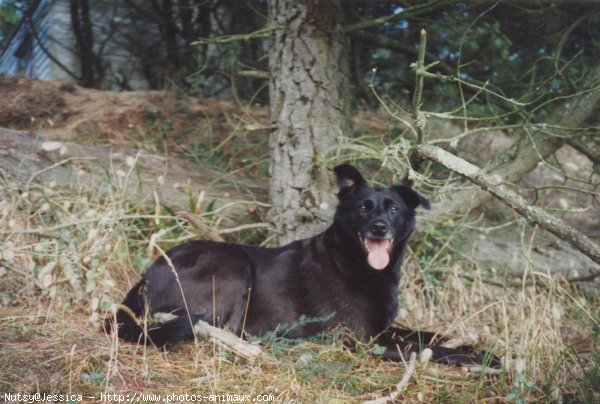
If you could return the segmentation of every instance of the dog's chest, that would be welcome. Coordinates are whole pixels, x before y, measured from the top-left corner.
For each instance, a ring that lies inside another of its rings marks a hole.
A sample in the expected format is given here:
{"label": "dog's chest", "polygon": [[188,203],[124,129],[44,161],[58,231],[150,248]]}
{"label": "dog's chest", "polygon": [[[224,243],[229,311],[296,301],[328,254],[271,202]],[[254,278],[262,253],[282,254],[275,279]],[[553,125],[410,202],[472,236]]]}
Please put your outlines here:
{"label": "dog's chest", "polygon": [[348,292],[353,298],[348,298],[346,291],[342,292],[336,308],[338,322],[346,326],[358,337],[362,339],[367,339],[380,333],[390,326],[395,318],[398,306],[397,293],[397,287],[394,285],[386,284],[376,287],[372,284],[367,283],[362,285],[354,284]]}

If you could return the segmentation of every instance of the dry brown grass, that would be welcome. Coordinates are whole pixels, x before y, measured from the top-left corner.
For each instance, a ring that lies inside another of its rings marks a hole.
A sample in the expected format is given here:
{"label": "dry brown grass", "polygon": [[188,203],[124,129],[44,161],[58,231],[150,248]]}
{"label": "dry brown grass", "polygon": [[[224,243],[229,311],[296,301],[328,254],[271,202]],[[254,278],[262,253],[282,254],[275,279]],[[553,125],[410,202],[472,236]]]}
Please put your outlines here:
{"label": "dry brown grass", "polygon": [[[261,340],[272,357],[251,364],[208,342],[184,344],[167,351],[120,342],[100,332],[101,320],[112,304],[119,301],[158,252],[151,247],[157,243],[165,249],[194,233],[190,224],[175,216],[157,215],[147,208],[129,205],[118,188],[104,194],[53,188],[53,184],[27,186],[5,179],[0,186],[0,324],[0,393],[71,393],[100,398],[100,393],[189,394],[273,394],[278,402],[355,402],[386,394],[402,377],[406,365],[386,362],[369,353],[374,347],[361,345],[356,353],[343,348],[338,332],[312,341],[295,342],[270,338]],[[481,282],[491,274],[482,274],[476,263],[460,260],[435,242],[445,235],[437,234],[414,246],[404,267],[399,321],[409,327],[427,329],[454,336],[473,332],[481,338],[480,346],[489,347],[506,361],[507,371],[494,377],[436,365],[419,365],[400,399],[407,402],[497,402],[525,400],[553,401],[561,396],[577,400],[585,398],[581,391],[587,387],[584,370],[593,366],[589,353],[598,348],[591,339],[592,327],[598,320],[598,303],[574,287],[549,280],[547,287],[529,286],[504,289]],[[206,213],[201,217],[209,226],[217,226],[220,219]],[[545,274],[524,270],[528,279],[545,279]],[[476,280],[467,282],[458,274],[467,270]],[[426,273],[433,268],[439,271],[435,278]]]}

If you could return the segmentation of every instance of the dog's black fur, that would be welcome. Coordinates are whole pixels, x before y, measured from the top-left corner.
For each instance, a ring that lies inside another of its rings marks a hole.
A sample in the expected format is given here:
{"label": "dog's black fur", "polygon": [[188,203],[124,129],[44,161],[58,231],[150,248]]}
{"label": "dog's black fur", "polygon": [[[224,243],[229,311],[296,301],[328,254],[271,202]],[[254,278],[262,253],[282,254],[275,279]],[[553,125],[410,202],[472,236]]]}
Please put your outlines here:
{"label": "dog's black fur", "polygon": [[[290,338],[302,338],[340,326],[345,327],[363,342],[377,338],[377,344],[386,348],[384,357],[393,360],[402,360],[401,352],[418,351],[432,341],[433,333],[411,332],[391,327],[397,313],[400,270],[409,237],[415,226],[415,209],[420,206],[429,210],[430,202],[408,186],[398,185],[385,189],[370,187],[355,167],[345,164],[334,168],[339,188],[339,202],[332,225],[321,234],[277,248],[265,248],[208,241],[193,241],[171,249],[167,254],[177,273],[176,277],[168,262],[162,257],[154,262],[140,281],[127,295],[123,302],[139,319],[146,313],[169,312],[179,317],[161,324],[150,324],[144,327],[125,310],[119,309],[116,315],[119,337],[131,341],[141,341],[146,337],[158,347],[193,338],[191,324],[199,319],[229,329],[237,335],[244,333],[257,336],[274,331]],[[461,364],[482,362],[483,356],[468,349],[460,350],[428,345],[433,351],[433,361]],[[105,326],[108,331],[113,328],[112,319],[107,319]]]}

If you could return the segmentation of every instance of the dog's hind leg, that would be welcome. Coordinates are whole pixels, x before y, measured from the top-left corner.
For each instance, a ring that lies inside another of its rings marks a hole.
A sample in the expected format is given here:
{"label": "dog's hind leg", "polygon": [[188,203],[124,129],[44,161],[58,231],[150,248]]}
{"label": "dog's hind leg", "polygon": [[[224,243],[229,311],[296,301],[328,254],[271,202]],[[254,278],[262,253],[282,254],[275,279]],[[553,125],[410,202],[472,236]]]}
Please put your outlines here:
{"label": "dog's hind leg", "polygon": [[[115,317],[109,317],[105,320],[104,329],[107,333],[116,332],[121,339],[133,342],[138,342],[144,333],[144,329],[140,322],[140,320],[147,308],[147,304],[144,294],[145,281],[142,280],[130,290],[117,310]],[[116,316],[116,325],[115,323]]]}

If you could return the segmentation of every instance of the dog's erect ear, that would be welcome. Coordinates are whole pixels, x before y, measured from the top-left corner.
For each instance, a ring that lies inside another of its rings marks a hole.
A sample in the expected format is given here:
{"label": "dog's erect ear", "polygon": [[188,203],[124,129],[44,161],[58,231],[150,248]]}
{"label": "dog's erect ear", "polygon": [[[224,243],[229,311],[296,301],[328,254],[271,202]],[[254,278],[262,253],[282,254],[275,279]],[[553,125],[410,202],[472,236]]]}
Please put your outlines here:
{"label": "dog's erect ear", "polygon": [[415,191],[411,187],[404,185],[398,185],[390,188],[400,195],[403,199],[408,207],[414,210],[419,206],[421,206],[429,211],[431,208],[430,201]]}
{"label": "dog's erect ear", "polygon": [[338,198],[342,201],[355,194],[361,188],[367,185],[366,181],[357,169],[351,165],[346,164],[335,166],[334,171],[336,175],[337,184],[339,188]]}

